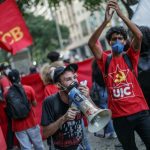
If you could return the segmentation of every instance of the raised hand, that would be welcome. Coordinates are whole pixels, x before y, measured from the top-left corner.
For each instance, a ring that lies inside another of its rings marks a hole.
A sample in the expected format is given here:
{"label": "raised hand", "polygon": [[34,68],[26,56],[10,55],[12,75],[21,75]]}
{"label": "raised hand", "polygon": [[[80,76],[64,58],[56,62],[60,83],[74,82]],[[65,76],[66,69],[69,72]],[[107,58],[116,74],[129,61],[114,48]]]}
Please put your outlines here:
{"label": "raised hand", "polygon": [[122,13],[119,6],[117,1],[115,0],[111,0],[109,1],[107,6],[109,10],[111,9],[115,10],[119,17],[120,16],[122,15]]}
{"label": "raised hand", "polygon": [[113,2],[109,1],[106,8],[105,15],[105,20],[107,23],[111,20],[114,13],[115,12],[110,10],[112,10],[111,3]]}

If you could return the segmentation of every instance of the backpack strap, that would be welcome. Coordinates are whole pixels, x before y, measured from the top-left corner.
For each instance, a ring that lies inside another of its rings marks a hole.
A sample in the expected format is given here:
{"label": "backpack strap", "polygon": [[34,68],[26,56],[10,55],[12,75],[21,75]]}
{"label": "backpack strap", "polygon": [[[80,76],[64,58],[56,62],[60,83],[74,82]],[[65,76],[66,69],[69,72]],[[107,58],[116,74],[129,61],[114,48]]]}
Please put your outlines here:
{"label": "backpack strap", "polygon": [[22,85],[21,84],[13,83],[13,86],[15,86],[16,90],[20,93],[23,98],[23,100],[22,98],[23,102],[27,103],[24,101],[27,100],[27,102],[29,105],[30,107],[30,104],[24,89]]}
{"label": "backpack strap", "polygon": [[125,53],[123,53],[123,58],[125,62],[131,71],[136,77],[137,79],[137,76],[133,68],[133,65],[129,56]]}
{"label": "backpack strap", "polygon": [[107,56],[105,66],[105,77],[107,77],[108,73],[108,69],[110,62],[112,59],[112,54],[111,54]]}
{"label": "backpack strap", "polygon": [[125,52],[123,55],[123,58],[130,70],[133,71],[133,66],[129,57]]}

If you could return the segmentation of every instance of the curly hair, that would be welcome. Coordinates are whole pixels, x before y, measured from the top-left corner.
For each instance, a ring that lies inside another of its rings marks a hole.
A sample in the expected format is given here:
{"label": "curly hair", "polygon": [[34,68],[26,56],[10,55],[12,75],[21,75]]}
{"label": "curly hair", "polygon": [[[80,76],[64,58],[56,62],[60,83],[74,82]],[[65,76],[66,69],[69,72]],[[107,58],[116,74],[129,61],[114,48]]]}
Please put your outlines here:
{"label": "curly hair", "polygon": [[117,34],[121,34],[126,41],[127,39],[127,32],[125,28],[121,26],[117,27],[119,26],[117,26],[110,28],[106,33],[106,38],[108,42],[111,40],[112,34],[117,33]]}

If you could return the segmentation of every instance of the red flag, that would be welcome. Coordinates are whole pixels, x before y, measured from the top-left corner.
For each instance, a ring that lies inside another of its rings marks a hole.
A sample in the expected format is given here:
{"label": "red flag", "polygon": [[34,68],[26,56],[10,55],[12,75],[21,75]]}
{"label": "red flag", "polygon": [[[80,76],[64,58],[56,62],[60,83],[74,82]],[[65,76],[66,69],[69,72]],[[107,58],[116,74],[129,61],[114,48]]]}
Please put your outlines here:
{"label": "red flag", "polygon": [[16,0],[5,0],[4,2],[0,3],[0,22],[1,20],[0,27],[0,47],[7,51],[12,53],[13,54],[14,54],[19,51],[20,51],[24,48],[27,47],[32,44],[32,39],[30,34],[26,26],[22,16],[19,10],[15,1]]}

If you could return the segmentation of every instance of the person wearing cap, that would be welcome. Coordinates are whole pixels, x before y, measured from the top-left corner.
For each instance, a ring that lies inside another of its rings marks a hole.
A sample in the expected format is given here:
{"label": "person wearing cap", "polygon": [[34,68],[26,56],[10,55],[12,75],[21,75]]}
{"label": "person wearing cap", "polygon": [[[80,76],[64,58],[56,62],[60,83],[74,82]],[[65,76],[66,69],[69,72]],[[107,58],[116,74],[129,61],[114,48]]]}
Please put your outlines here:
{"label": "person wearing cap", "polygon": [[36,107],[37,103],[36,101],[34,89],[30,86],[25,85],[21,85],[20,79],[20,75],[18,71],[19,70],[13,69],[8,73],[8,78],[11,82],[13,84],[17,84],[19,88],[23,87],[24,90],[28,100],[31,106],[31,108],[29,113],[27,117],[22,119],[13,119],[12,117],[12,130],[14,131],[15,135],[18,140],[20,144],[21,150],[31,150],[32,148],[32,143],[35,150],[44,150],[44,147],[40,131],[40,128],[37,122],[35,112],[33,108],[34,107]]}
{"label": "person wearing cap", "polygon": [[58,67],[54,70],[53,75],[53,80],[57,86],[59,90],[57,93],[46,98],[43,103],[42,113],[41,124],[43,128],[43,136],[48,139],[47,140],[49,144],[49,137],[52,136],[54,145],[56,150],[75,150],[86,149],[83,144],[82,140],[84,137],[83,129],[82,124],[82,117],[83,117],[82,113],[78,110],[70,106],[70,102],[68,96],[69,91],[71,86],[73,85],[79,89],[86,97],[89,97],[89,90],[86,86],[80,85],[78,83],[77,74],[78,66],[75,64],[71,64],[66,67]]}

